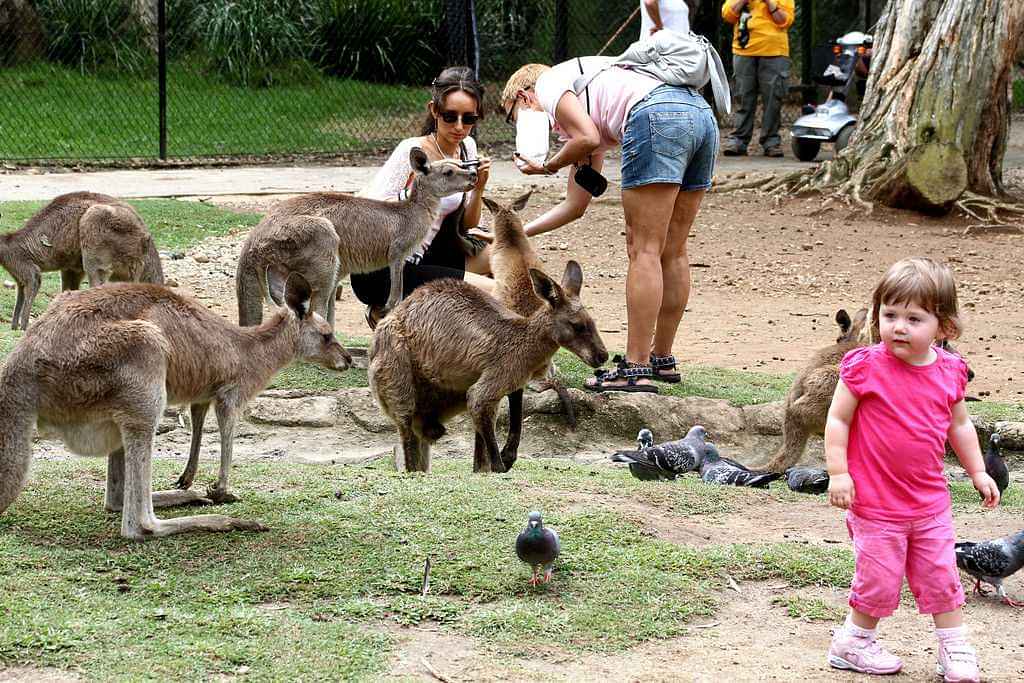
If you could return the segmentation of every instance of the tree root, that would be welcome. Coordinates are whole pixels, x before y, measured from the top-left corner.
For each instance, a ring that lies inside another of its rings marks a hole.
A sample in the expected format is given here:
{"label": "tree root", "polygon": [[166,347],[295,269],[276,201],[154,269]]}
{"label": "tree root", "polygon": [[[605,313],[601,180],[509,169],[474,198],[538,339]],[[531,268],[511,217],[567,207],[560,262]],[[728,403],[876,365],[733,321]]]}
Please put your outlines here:
{"label": "tree root", "polygon": [[[1009,213],[1020,214],[1024,215],[1024,204],[1019,203],[1005,202],[969,191],[965,191],[954,205],[963,212],[977,220],[989,223],[999,223],[998,212],[1003,211]],[[984,212],[984,217],[978,212]]]}

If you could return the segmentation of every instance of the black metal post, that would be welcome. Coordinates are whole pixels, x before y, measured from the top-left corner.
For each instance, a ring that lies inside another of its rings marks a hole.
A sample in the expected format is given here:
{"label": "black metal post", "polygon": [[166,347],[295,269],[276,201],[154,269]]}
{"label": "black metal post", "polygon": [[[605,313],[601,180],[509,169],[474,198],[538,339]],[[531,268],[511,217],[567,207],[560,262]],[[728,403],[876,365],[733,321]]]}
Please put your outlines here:
{"label": "black metal post", "polygon": [[801,83],[806,86],[812,83],[811,77],[812,67],[811,63],[814,37],[813,33],[814,2],[805,2],[801,4],[802,17],[801,20],[801,50],[802,54],[801,75]]}
{"label": "black metal post", "polygon": [[165,0],[158,0],[157,32],[158,36],[158,80],[159,156],[160,160],[167,160],[167,127],[166,114],[167,102],[166,79],[167,72],[166,55],[166,23]]}
{"label": "black metal post", "polygon": [[555,30],[553,50],[553,63],[557,64],[567,60],[569,57],[568,32],[569,14],[569,0],[556,0],[555,5]]}
{"label": "black metal post", "polygon": [[445,18],[448,40],[448,65],[465,65],[469,61],[467,57],[467,27],[466,0],[445,0]]}

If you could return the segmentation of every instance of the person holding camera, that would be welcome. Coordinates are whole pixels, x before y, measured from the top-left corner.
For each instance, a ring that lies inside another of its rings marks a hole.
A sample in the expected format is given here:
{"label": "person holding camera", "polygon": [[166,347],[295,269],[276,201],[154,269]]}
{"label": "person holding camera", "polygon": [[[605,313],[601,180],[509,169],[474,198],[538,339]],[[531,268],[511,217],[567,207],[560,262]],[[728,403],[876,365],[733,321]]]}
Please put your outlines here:
{"label": "person holding camera", "polygon": [[626,229],[626,250],[629,262],[626,286],[628,328],[626,358],[616,358],[614,369],[598,371],[586,386],[593,391],[658,391],[652,380],[680,382],[672,347],[691,290],[686,238],[706,192],[710,187],[719,145],[719,130],[710,106],[693,87],[668,85],[648,75],[612,64],[613,58],[582,57],[553,66],[525,64],[508,79],[500,99],[509,124],[542,111],[565,144],[549,158],[531,158],[517,154],[516,163],[524,174],[553,174],[564,168],[569,169],[565,199],[524,227],[529,237],[549,231],[581,218],[591,199],[604,191],[606,182],[600,173],[606,150],[621,146],[621,193]]}
{"label": "person holding camera", "polygon": [[721,13],[724,20],[734,26],[732,47],[734,79],[739,101],[736,113],[736,126],[723,146],[725,156],[745,156],[752,136],[759,92],[763,103],[763,111],[760,142],[764,155],[770,157],[784,157],[779,133],[782,99],[786,93],[790,69],[788,30],[795,20],[794,0],[725,0]]}
{"label": "person holding camera", "polygon": [[[484,90],[469,67],[458,66],[445,69],[431,84],[431,95],[421,135],[401,141],[367,187],[357,194],[384,201],[404,199],[413,180],[413,172],[409,164],[409,152],[414,147],[420,147],[430,160],[457,159],[477,169],[477,184],[471,192],[450,195],[441,200],[441,214],[418,249],[407,260],[403,273],[403,297],[428,281],[448,277],[463,279],[489,292],[493,290],[493,280],[485,276],[490,273],[490,248],[477,228],[480,222],[483,192],[489,177],[491,162],[487,157],[478,157],[476,144],[470,133],[484,113]],[[366,321],[372,330],[383,315],[383,307],[390,291],[390,272],[385,268],[375,272],[350,275],[354,295],[366,305]]]}

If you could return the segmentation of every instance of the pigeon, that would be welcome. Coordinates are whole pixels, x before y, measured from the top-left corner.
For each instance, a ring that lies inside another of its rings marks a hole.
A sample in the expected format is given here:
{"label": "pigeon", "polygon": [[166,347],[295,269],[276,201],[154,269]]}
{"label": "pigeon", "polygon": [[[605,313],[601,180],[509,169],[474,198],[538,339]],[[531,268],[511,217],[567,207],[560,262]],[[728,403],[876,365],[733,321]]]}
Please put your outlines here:
{"label": "pigeon", "polygon": [[717,447],[710,442],[706,447],[700,470],[701,479],[706,483],[712,484],[742,486],[757,488],[767,488],[770,482],[782,477],[782,474],[774,472],[759,472],[750,470],[740,463],[728,458],[722,457]]}
{"label": "pigeon", "polygon": [[801,493],[814,494],[819,494],[827,492],[829,481],[829,476],[826,470],[813,468],[797,467],[793,467],[785,470],[785,476],[790,490]]}
{"label": "pigeon", "polygon": [[517,538],[515,545],[516,553],[520,560],[530,565],[533,571],[530,583],[533,587],[539,583],[539,568],[544,567],[544,575],[543,582],[547,583],[551,578],[553,564],[560,552],[560,543],[558,535],[554,528],[543,524],[541,513],[537,511],[529,512],[527,525]]}
{"label": "pigeon", "polygon": [[1012,575],[1024,566],[1024,529],[1014,534],[998,539],[978,543],[970,542],[959,542],[955,544],[956,565],[976,579],[975,592],[984,595],[988,593],[981,588],[982,581],[995,586],[997,595],[1005,604],[1015,607],[1024,607],[1024,602],[1016,601],[1008,597],[1002,584],[1002,580]]}
{"label": "pigeon", "polygon": [[691,428],[683,439],[655,445],[643,445],[648,441],[654,441],[649,429],[642,429],[637,437],[638,449],[634,451],[618,451],[611,456],[611,461],[628,463],[630,471],[636,478],[643,480],[658,480],[663,479],[672,480],[681,474],[698,469],[703,458],[707,433],[703,426],[698,425]]}
{"label": "pigeon", "polygon": [[1001,437],[996,431],[991,436],[984,457],[985,470],[996,483],[1001,496],[1009,484],[1009,472],[1006,463],[1001,454],[999,445]]}

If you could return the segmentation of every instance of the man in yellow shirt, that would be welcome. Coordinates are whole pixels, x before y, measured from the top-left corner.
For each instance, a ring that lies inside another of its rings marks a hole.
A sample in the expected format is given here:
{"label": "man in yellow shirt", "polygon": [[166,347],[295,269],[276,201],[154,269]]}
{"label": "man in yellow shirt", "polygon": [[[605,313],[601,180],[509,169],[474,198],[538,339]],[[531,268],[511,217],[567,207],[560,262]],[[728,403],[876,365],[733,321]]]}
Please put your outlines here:
{"label": "man in yellow shirt", "polygon": [[739,101],[735,116],[736,126],[724,145],[723,152],[726,156],[742,156],[747,154],[747,148],[753,133],[758,93],[762,97],[763,111],[760,141],[764,154],[770,157],[783,157],[783,152],[779,133],[781,103],[787,89],[790,69],[788,30],[794,19],[794,0],[725,0],[721,11],[723,19],[734,26],[733,44],[733,74]]}

